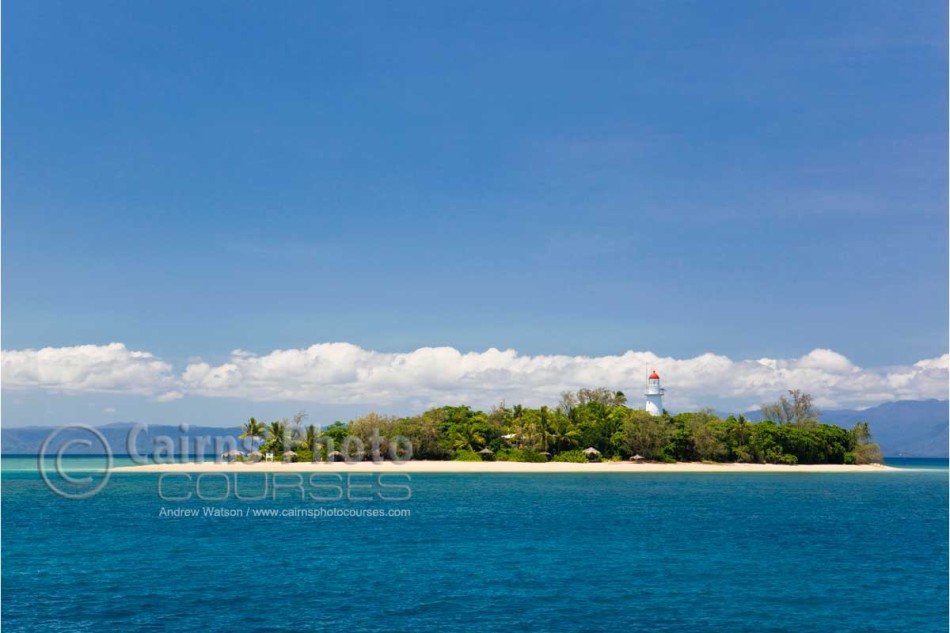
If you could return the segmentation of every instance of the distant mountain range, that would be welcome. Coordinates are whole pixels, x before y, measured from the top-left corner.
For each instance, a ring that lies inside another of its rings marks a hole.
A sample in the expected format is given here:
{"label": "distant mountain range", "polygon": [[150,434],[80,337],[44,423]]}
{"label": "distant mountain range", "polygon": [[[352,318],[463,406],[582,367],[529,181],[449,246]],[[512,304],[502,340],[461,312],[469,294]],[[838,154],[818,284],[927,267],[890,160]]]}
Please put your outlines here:
{"label": "distant mountain range", "polygon": [[[922,401],[898,401],[886,403],[864,410],[841,409],[824,411],[820,421],[849,428],[859,421],[869,422],[874,440],[879,443],[885,456],[896,457],[948,457],[948,431],[950,419],[947,400],[926,400]],[[150,454],[155,448],[153,437],[168,436],[175,442],[176,455],[183,437],[189,440],[189,450],[195,452],[194,438],[228,436],[236,438],[242,431],[237,427],[190,426],[183,433],[178,425],[148,425],[148,433],[142,433],[137,437],[136,450],[142,454]],[[43,441],[55,427],[23,427],[1,429],[2,454],[37,454]],[[126,444],[131,423],[119,422],[97,427],[117,455],[129,454]],[[92,445],[88,447],[75,445],[68,451],[68,455],[100,454],[104,452],[98,441],[85,431],[64,431],[57,439],[55,446],[60,446],[64,440],[75,439],[91,440]],[[757,421],[762,418],[760,411],[753,411],[743,414],[750,420]],[[215,453],[213,445],[209,443],[203,453],[210,456]]]}
{"label": "distant mountain range", "polygon": [[[184,433],[178,425],[148,425],[147,430],[137,434],[135,438],[135,449],[138,454],[150,455],[157,447],[154,439],[161,436],[167,436],[173,440],[175,454],[180,455],[181,439],[185,439],[190,453],[196,452],[195,445],[196,438],[203,437],[211,438],[202,452],[207,457],[215,454],[213,439],[217,437],[231,437],[236,439],[242,432],[239,427],[186,426]],[[7,428],[0,430],[0,439],[2,439],[2,454],[34,455],[39,453],[40,447],[45,439],[55,427],[35,427]],[[105,453],[100,441],[87,431],[68,429],[60,433],[50,445],[54,455],[56,448],[71,440],[89,440],[91,446],[74,445],[67,451],[66,455],[99,455]],[[118,422],[96,427],[108,443],[114,455],[124,455],[131,454],[127,444],[129,437],[129,432],[135,425],[130,422]]]}

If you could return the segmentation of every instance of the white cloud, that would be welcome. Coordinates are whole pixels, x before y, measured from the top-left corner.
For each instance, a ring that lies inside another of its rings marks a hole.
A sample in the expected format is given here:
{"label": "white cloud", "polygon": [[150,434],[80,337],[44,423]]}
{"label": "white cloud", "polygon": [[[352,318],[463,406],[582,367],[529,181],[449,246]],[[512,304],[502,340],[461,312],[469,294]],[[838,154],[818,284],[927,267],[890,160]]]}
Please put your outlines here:
{"label": "white cloud", "polygon": [[624,390],[637,403],[646,371],[654,368],[661,372],[671,410],[730,403],[741,406],[773,399],[788,389],[802,389],[814,395],[821,406],[865,406],[893,399],[947,398],[948,387],[948,355],[920,361],[912,365],[872,369],[861,368],[833,350],[815,349],[799,358],[738,360],[710,353],[687,359],[659,357],[650,352],[629,352],[613,356],[520,355],[514,349],[464,353],[450,347],[422,348],[406,353],[380,353],[346,343],[323,343],[303,349],[276,350],[263,356],[235,349],[227,362],[216,365],[192,359],[178,375],[170,365],[144,352],[133,352],[117,344],[3,352],[4,387],[32,387],[65,392],[106,391],[147,395],[166,402],[188,396],[223,397],[257,401],[288,401],[401,408],[413,408],[452,403],[465,403],[484,407],[502,400],[533,405],[555,402],[563,390],[600,386]]}
{"label": "white cloud", "polygon": [[106,345],[87,345],[68,347],[2,351],[1,361],[3,388],[40,388],[52,391],[72,393],[97,392],[127,393],[149,396],[164,392],[175,380],[173,367],[149,353],[128,350],[122,343],[113,343]]}

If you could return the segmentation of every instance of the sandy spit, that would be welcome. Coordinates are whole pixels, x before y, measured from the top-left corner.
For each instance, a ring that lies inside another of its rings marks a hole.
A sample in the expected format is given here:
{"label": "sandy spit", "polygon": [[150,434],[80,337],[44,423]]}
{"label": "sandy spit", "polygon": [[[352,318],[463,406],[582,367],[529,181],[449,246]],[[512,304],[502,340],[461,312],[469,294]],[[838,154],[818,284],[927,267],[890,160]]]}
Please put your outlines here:
{"label": "sandy spit", "polygon": [[798,465],[719,463],[648,463],[610,462],[579,464],[554,462],[540,463],[506,462],[474,462],[414,460],[401,464],[386,461],[379,464],[368,461],[349,464],[341,462],[328,463],[234,462],[201,462],[170,464],[153,464],[114,468],[115,473],[182,472],[196,473],[207,472],[351,472],[372,473],[395,472],[430,473],[584,473],[623,473],[627,474],[642,473],[860,473],[898,471],[902,469],[879,465]]}

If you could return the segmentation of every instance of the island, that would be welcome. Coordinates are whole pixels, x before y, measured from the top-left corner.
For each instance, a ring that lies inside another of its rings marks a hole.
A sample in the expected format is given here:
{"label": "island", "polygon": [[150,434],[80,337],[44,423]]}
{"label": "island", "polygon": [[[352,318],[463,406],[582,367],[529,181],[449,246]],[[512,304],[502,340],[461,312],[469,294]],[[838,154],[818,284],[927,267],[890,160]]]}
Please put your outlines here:
{"label": "island", "polygon": [[[636,472],[878,472],[895,469],[886,466],[866,423],[858,421],[850,429],[818,422],[819,413],[810,395],[794,390],[761,408],[761,421],[751,422],[743,416],[720,417],[709,409],[670,415],[666,410],[629,408],[623,393],[601,388],[563,393],[557,406],[533,408],[502,403],[486,412],[466,406],[441,406],[413,416],[389,416],[372,413],[324,428],[305,424],[305,413],[265,424],[251,417],[238,438],[228,438],[211,460],[182,461],[155,456],[151,463],[114,469],[118,472],[191,471],[278,472],[282,471],[367,472],[629,473]],[[239,450],[238,439],[248,450]]]}

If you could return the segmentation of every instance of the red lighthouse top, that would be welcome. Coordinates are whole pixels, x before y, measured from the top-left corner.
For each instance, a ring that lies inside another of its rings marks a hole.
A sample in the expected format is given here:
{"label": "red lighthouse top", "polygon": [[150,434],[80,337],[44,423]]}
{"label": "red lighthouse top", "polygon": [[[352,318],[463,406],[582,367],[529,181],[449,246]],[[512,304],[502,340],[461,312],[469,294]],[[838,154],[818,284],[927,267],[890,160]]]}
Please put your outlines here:
{"label": "red lighthouse top", "polygon": [[652,380],[653,379],[658,379],[660,378],[656,371],[654,370],[649,376],[648,378]]}

